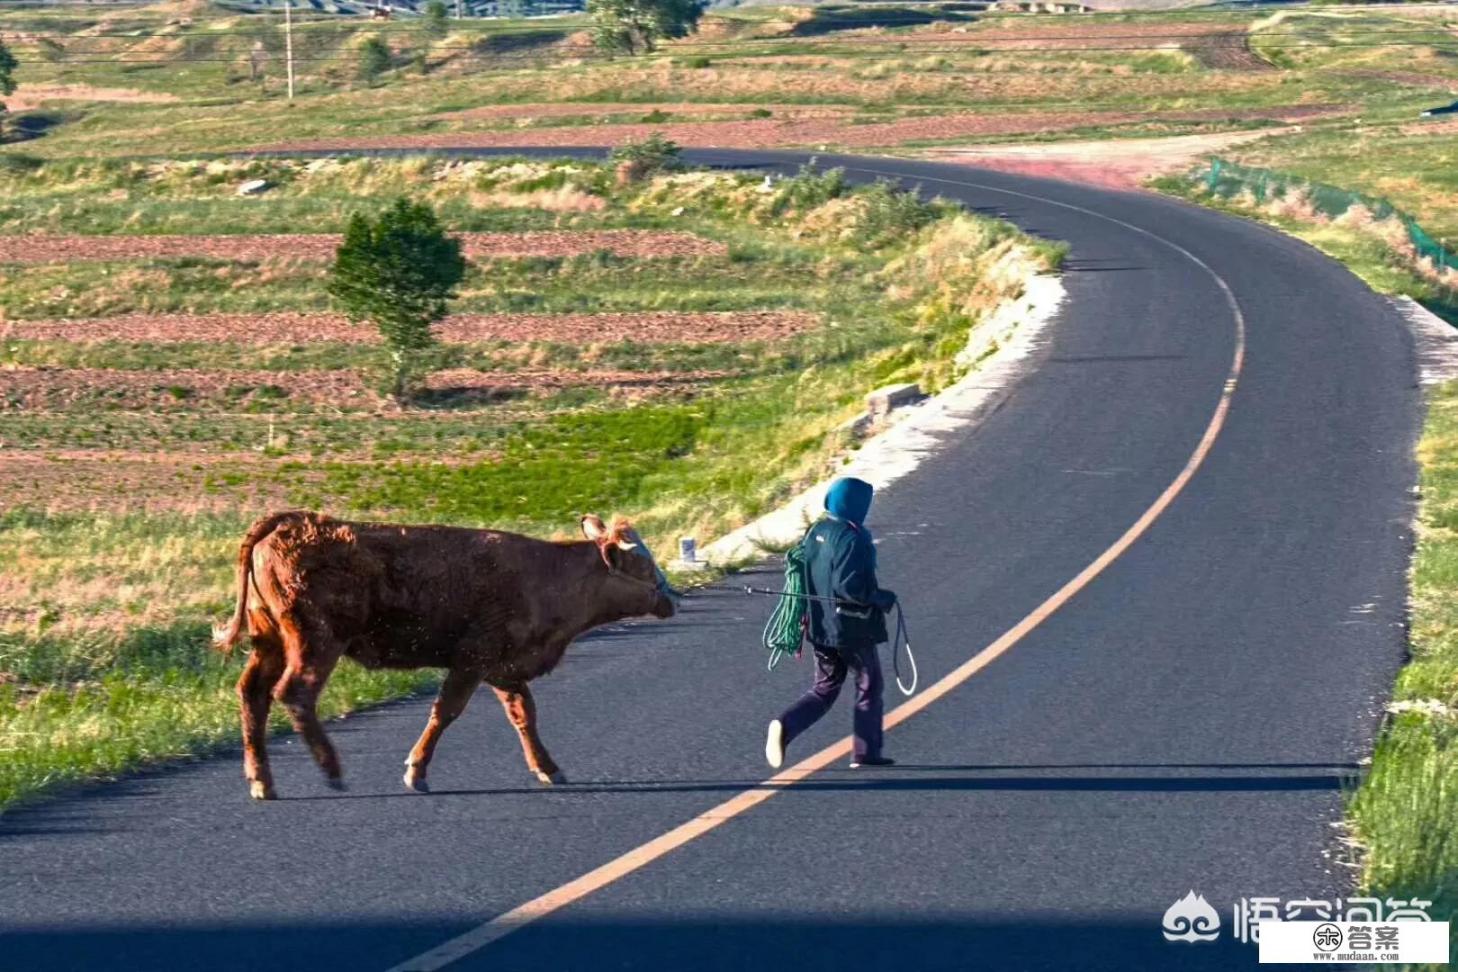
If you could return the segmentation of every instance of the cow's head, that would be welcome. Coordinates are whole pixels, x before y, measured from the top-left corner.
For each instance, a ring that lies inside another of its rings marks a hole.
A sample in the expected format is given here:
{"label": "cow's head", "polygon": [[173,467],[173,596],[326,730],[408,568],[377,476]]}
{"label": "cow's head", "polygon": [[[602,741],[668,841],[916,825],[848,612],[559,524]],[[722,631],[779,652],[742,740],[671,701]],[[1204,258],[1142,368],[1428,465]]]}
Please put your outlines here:
{"label": "cow's head", "polygon": [[617,517],[610,528],[597,515],[589,514],[582,517],[581,526],[585,537],[597,545],[601,558],[610,575],[609,583],[622,591],[624,603],[635,605],[631,612],[667,618],[675,613],[678,594],[669,583],[666,576],[658,566],[651,552],[628,521]]}

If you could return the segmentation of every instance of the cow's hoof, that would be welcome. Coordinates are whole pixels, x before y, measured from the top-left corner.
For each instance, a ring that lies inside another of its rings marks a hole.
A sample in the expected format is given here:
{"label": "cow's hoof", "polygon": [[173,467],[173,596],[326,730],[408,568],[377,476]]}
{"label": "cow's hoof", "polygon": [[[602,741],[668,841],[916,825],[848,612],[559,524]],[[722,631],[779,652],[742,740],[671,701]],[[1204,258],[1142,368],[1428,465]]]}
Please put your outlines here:
{"label": "cow's hoof", "polygon": [[550,773],[539,770],[534,773],[541,784],[551,786],[549,785],[565,784],[567,781],[565,775],[559,769]]}
{"label": "cow's hoof", "polygon": [[347,789],[342,777],[326,777],[326,784],[329,788],[335,791],[342,792]]}
{"label": "cow's hoof", "polygon": [[430,793],[428,782],[424,775],[417,775],[412,771],[407,771],[403,778],[403,782],[408,789],[418,793]]}
{"label": "cow's hoof", "polygon": [[255,800],[273,800],[277,798],[273,787],[261,781],[254,780],[249,782],[249,789],[251,798]]}

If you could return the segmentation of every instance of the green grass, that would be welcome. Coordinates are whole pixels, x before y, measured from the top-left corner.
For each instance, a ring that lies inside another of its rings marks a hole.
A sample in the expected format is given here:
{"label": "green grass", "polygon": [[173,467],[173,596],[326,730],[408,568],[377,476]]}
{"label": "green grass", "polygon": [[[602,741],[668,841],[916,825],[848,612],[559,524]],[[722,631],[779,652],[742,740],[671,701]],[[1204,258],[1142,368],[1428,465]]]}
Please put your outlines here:
{"label": "green grass", "polygon": [[1401,671],[1394,690],[1394,703],[1420,707],[1394,715],[1379,739],[1369,774],[1349,804],[1349,820],[1365,852],[1362,887],[1374,896],[1431,899],[1434,919],[1446,919],[1458,912],[1458,836],[1452,824],[1458,817],[1458,383],[1449,383],[1433,392],[1419,450],[1422,499],[1411,584],[1411,662]]}

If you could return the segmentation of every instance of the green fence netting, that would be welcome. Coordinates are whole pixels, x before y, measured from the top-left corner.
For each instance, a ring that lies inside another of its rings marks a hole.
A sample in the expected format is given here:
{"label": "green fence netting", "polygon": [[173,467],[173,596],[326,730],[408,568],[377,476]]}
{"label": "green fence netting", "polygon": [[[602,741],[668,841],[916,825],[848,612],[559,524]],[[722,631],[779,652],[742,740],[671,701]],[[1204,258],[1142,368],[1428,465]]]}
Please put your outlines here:
{"label": "green fence netting", "polygon": [[1411,216],[1395,207],[1390,201],[1269,169],[1243,166],[1215,157],[1200,176],[1209,193],[1229,198],[1248,191],[1259,204],[1293,191],[1301,192],[1315,210],[1331,218],[1339,217],[1355,205],[1362,205],[1377,219],[1397,218],[1404,225],[1409,239],[1419,257],[1431,260],[1435,267],[1443,269],[1458,269],[1458,255],[1447,249],[1424,230]]}

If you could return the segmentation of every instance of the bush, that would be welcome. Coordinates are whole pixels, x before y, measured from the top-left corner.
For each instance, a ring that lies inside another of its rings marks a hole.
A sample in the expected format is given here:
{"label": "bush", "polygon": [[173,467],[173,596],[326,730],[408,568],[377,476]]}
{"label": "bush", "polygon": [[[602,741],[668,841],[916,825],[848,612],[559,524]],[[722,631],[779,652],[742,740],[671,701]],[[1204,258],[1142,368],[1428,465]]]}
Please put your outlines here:
{"label": "bush", "polygon": [[808,211],[846,194],[850,187],[843,168],[835,168],[821,172],[805,164],[794,176],[780,181],[777,194],[771,208],[771,214],[777,216],[791,210]]}
{"label": "bush", "polygon": [[680,147],[657,131],[641,141],[629,141],[614,149],[610,155],[611,161],[617,163],[620,181],[631,182],[659,172],[683,168]]}
{"label": "bush", "polygon": [[866,207],[857,227],[857,237],[869,248],[878,248],[890,244],[929,224],[937,216],[938,208],[935,204],[924,201],[917,192],[902,190],[885,181],[878,181],[861,193]]}
{"label": "bush", "polygon": [[622,53],[630,56],[654,51],[661,40],[683,38],[696,31],[705,5],[701,0],[588,0],[586,8],[592,20],[594,40],[599,48],[611,54]]}
{"label": "bush", "polygon": [[359,51],[358,72],[361,79],[373,83],[392,66],[393,57],[388,45],[379,35],[368,37],[361,45]]}
{"label": "bush", "polygon": [[0,153],[0,173],[15,174],[25,174],[37,171],[45,165],[44,160],[40,158],[15,152]]}
{"label": "bush", "polygon": [[423,30],[429,36],[437,38],[445,35],[448,30],[447,18],[448,14],[446,5],[443,0],[428,0],[423,9]]}

